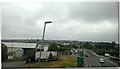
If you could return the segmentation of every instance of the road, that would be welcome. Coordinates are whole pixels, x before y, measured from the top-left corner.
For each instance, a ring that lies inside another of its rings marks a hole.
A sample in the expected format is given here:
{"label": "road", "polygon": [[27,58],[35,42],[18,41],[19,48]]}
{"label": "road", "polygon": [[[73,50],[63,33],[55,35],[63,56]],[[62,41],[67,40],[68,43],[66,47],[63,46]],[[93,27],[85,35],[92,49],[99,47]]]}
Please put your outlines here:
{"label": "road", "polygon": [[92,67],[115,67],[115,64],[109,60],[108,59],[107,57],[104,57],[105,61],[104,63],[100,63],[99,58],[100,56],[96,54],[92,51],[90,50],[84,49],[85,54],[89,54],[87,55],[89,56],[84,58],[85,64],[85,66],[89,67],[87,66]]}
{"label": "road", "polygon": [[13,62],[6,62],[2,63],[2,67],[25,67],[25,61],[17,61]]}

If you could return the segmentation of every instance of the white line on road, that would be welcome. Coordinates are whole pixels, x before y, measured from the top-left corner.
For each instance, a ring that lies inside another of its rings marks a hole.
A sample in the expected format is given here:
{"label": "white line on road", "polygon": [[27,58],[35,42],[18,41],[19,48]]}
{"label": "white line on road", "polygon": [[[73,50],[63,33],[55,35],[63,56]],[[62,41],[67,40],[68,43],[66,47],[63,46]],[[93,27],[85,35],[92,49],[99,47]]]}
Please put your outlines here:
{"label": "white line on road", "polygon": [[90,50],[95,56],[99,57],[99,55],[98,55],[94,52]]}
{"label": "white line on road", "polygon": [[84,60],[86,67],[88,66],[87,62]]}
{"label": "white line on road", "polygon": [[117,64],[109,60],[107,61],[116,66],[119,66]]}
{"label": "white line on road", "polygon": [[[88,51],[90,51],[97,57],[99,57],[99,55],[98,55],[94,52],[90,50]],[[101,66],[101,65],[97,59],[94,60],[97,62],[98,62],[99,66],[100,68]]]}
{"label": "white line on road", "polygon": [[[108,59],[108,63],[109,62],[114,65],[117,66],[119,66],[117,64],[113,62]],[[100,56],[94,52],[90,50],[92,53],[98,57]]]}

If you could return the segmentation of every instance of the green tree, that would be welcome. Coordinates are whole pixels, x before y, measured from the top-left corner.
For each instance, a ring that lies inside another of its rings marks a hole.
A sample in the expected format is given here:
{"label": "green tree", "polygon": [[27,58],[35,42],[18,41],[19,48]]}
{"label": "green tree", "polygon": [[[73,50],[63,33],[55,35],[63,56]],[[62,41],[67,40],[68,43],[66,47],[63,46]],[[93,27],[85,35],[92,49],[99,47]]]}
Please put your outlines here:
{"label": "green tree", "polygon": [[53,42],[51,43],[50,44],[48,48],[48,51],[57,51],[58,49],[57,44]]}
{"label": "green tree", "polygon": [[85,48],[89,49],[93,49],[94,47],[91,43],[87,42],[83,44],[82,47]]}
{"label": "green tree", "polygon": [[35,60],[35,54],[36,50],[34,49],[32,49],[28,51],[27,54],[27,58],[31,59],[30,60],[30,62],[34,62]]}
{"label": "green tree", "polygon": [[7,51],[7,46],[5,44],[1,43],[2,49],[1,48],[2,52],[2,62],[7,60],[8,56],[7,53],[8,49]]}
{"label": "green tree", "polygon": [[73,44],[72,47],[76,49],[79,47]]}

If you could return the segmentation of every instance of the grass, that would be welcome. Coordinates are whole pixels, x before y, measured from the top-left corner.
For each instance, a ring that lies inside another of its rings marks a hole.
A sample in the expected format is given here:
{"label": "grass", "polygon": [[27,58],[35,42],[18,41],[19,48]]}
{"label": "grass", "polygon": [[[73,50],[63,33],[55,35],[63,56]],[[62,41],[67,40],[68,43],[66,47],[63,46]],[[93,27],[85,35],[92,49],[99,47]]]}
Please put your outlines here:
{"label": "grass", "polygon": [[77,57],[76,56],[68,55],[61,55],[59,58],[59,60],[55,61],[41,62],[38,63],[38,62],[26,64],[26,67],[76,67],[77,65],[76,60],[77,62]]}

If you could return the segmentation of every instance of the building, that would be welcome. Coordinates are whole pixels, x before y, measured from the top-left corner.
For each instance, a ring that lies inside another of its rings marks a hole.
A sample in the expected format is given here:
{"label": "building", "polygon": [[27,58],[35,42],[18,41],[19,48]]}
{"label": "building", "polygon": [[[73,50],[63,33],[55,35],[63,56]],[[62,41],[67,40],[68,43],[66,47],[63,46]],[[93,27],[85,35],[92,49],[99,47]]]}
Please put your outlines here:
{"label": "building", "polygon": [[24,53],[24,48],[27,49],[27,48],[31,49],[35,48],[36,44],[37,43],[24,43],[10,42],[1,42],[6,45],[8,49],[8,53],[12,52],[16,52],[15,53],[14,55],[10,55],[9,54],[8,59],[15,59],[13,58],[17,57],[21,58]]}
{"label": "building", "polygon": [[71,44],[69,43],[63,43],[64,46],[69,46]]}
{"label": "building", "polygon": [[[14,55],[10,55],[9,54],[8,59],[14,59],[15,57],[19,57],[20,58],[26,53],[30,50],[37,48],[36,47],[36,43],[24,43],[10,42],[2,42],[7,46],[8,50],[8,54],[10,52],[15,52],[15,54]],[[50,51],[48,51],[48,46],[50,45],[47,44],[45,45],[43,45],[44,52],[43,50],[42,52],[41,59],[48,59],[49,57]],[[40,51],[36,51],[38,52],[35,52],[35,59],[38,60],[39,58]],[[52,54],[55,59],[57,56],[57,52],[55,51],[51,51]],[[38,50],[40,46],[41,47],[40,43],[37,47]]]}

